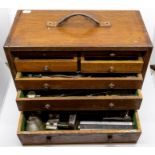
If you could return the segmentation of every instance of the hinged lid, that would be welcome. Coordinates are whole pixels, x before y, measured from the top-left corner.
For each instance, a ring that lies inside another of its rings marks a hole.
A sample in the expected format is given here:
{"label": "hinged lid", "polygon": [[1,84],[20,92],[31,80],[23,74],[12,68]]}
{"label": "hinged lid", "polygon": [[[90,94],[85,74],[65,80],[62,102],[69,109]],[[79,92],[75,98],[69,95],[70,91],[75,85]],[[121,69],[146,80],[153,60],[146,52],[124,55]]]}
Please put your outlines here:
{"label": "hinged lid", "polygon": [[14,47],[148,47],[152,46],[139,12],[137,11],[41,11],[37,10],[27,11],[18,11],[12,30],[8,39],[5,46]]}

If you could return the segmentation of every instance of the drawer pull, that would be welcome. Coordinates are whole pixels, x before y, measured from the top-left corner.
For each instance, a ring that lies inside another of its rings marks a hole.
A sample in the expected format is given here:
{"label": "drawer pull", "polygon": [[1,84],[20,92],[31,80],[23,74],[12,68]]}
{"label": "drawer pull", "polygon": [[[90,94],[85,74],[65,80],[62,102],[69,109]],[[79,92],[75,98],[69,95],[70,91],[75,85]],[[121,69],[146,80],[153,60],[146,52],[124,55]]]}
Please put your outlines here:
{"label": "drawer pull", "polygon": [[114,67],[112,66],[110,66],[109,71],[111,73],[115,72],[114,71]]}
{"label": "drawer pull", "polygon": [[48,66],[44,66],[44,71],[48,71],[49,69],[49,67]]}
{"label": "drawer pull", "polygon": [[50,136],[46,136],[46,139],[49,143],[52,139],[52,137]]}
{"label": "drawer pull", "polygon": [[113,136],[112,135],[108,135],[107,137],[109,141],[112,140]]}
{"label": "drawer pull", "polygon": [[45,90],[49,89],[49,84],[47,83],[45,83],[43,87],[45,88],[43,89],[47,89]]}
{"label": "drawer pull", "polygon": [[50,104],[46,104],[45,107],[47,109],[49,109],[51,107]]}
{"label": "drawer pull", "polygon": [[109,57],[112,57],[117,56],[115,55],[117,54],[113,53],[108,54],[111,56]]}
{"label": "drawer pull", "polygon": [[111,89],[115,87],[115,84],[111,83],[109,84],[109,88],[111,88]]}
{"label": "drawer pull", "polygon": [[109,103],[109,107],[112,108],[114,107],[114,103],[110,102],[112,103]]}

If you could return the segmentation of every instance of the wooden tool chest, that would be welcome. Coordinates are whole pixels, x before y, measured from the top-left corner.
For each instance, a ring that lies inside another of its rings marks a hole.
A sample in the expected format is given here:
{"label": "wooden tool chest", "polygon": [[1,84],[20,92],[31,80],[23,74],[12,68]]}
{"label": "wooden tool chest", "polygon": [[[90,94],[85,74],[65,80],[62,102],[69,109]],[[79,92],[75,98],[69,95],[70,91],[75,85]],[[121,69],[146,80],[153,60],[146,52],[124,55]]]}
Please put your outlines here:
{"label": "wooden tool chest", "polygon": [[[22,144],[27,145],[80,143],[95,143],[136,142],[141,134],[141,129],[137,111],[140,107],[142,100],[141,90],[152,49],[152,45],[140,14],[138,11],[62,11],[21,10],[17,12],[14,23],[4,46],[5,51],[13,78],[17,89],[17,98],[16,98],[18,109],[21,111],[17,133]],[[39,117],[44,124],[47,124],[48,116],[51,112],[52,115],[59,114],[60,120],[67,122],[70,115],[76,116],[76,125],[69,129],[58,128],[49,130],[44,129],[36,131],[31,131],[28,127],[28,119],[32,114]],[[130,120],[130,122],[126,122],[126,118]],[[113,121],[109,123],[109,119]],[[118,117],[121,121],[118,122]]]}

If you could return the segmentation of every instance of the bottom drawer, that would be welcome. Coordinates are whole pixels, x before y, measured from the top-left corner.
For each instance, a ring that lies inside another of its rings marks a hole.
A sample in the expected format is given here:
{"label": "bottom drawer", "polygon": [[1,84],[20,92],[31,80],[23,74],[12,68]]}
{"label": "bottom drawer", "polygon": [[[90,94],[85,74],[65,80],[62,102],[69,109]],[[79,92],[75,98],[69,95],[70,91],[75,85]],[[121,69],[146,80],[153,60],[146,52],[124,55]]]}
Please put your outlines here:
{"label": "bottom drawer", "polygon": [[[45,145],[52,144],[63,144],[96,143],[136,143],[141,133],[140,122],[139,123],[138,113],[133,111],[101,111],[99,112],[76,112],[76,114],[64,112],[59,112],[59,115],[48,112],[43,112],[36,114],[29,112],[22,112],[19,120],[19,124],[17,133],[20,140],[23,145],[40,145],[47,144]],[[36,117],[42,122],[42,126],[36,129],[33,123],[30,125],[30,121],[34,120],[37,124]],[[51,122],[51,116],[58,119],[52,119],[60,123],[50,124],[50,130],[49,128],[49,122]],[[56,129],[52,127],[57,126]],[[49,118],[50,115],[50,120]]]}

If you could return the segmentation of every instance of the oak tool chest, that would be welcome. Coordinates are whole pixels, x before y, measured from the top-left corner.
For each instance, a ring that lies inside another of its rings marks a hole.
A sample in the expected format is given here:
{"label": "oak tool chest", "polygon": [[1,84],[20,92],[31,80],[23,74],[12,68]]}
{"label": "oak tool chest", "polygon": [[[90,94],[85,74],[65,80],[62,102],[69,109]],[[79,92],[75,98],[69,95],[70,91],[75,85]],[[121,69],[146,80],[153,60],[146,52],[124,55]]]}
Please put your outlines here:
{"label": "oak tool chest", "polygon": [[12,28],[4,46],[5,51],[17,91],[17,97],[16,99],[18,108],[21,112],[18,125],[17,134],[22,144],[27,145],[57,144],[94,143],[115,143],[136,142],[141,134],[141,129],[137,111],[141,107],[142,97],[141,90],[152,49],[152,45],[140,14],[139,11],[57,11],[21,10],[17,12]]}

